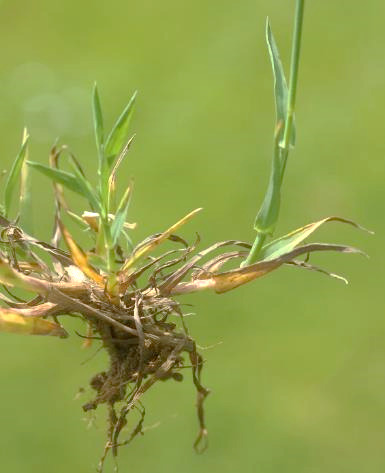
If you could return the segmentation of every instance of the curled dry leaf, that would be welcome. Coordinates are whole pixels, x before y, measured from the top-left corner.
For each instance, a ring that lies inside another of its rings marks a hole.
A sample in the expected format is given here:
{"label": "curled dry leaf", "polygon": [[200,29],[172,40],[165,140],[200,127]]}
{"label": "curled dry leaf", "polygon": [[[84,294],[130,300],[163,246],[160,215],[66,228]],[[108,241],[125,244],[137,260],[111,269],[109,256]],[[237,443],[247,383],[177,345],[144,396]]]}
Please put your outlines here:
{"label": "curled dry leaf", "polygon": [[188,214],[172,226],[167,230],[158,236],[148,241],[143,244],[127,259],[122,268],[123,273],[129,269],[137,262],[142,258],[146,256],[150,253],[173,234],[182,226],[190,220],[198,213],[203,209],[198,208]]}
{"label": "curled dry leaf", "polygon": [[[119,441],[129,413],[139,406],[143,395],[158,381],[172,380],[181,381],[186,367],[190,367],[197,394],[197,411],[199,423],[199,432],[195,448],[203,450],[207,435],[204,417],[203,402],[209,391],[202,386],[200,378],[203,362],[194,341],[188,333],[179,296],[207,289],[220,293],[229,291],[265,275],[286,264],[323,272],[335,277],[335,273],[329,273],[297,258],[316,252],[332,251],[346,253],[361,253],[350,246],[316,243],[305,244],[304,240],[326,222],[336,221],[353,224],[349,221],[335,217],[330,217],[308,225],[276,240],[263,248],[258,263],[239,268],[240,263],[250,249],[250,244],[235,239],[218,242],[203,250],[196,252],[199,238],[191,245],[174,233],[183,225],[192,219],[200,209],[191,212],[167,230],[147,238],[130,252],[125,252],[117,244],[113,251],[117,270],[110,274],[90,264],[88,255],[94,255],[93,250],[87,254],[74,239],[61,219],[60,210],[68,213],[68,209],[60,207],[63,200],[61,193],[56,193],[57,207],[53,244],[41,242],[28,235],[8,220],[0,216],[3,241],[0,247],[0,281],[7,289],[7,294],[1,294],[0,300],[10,308],[0,310],[0,331],[18,333],[66,336],[66,332],[57,322],[57,318],[67,315],[78,315],[84,320],[86,345],[95,340],[100,341],[110,358],[108,368],[94,376],[90,382],[95,396],[82,407],[87,412],[105,403],[109,411],[108,441],[98,470],[102,471],[104,459],[109,452],[116,456],[119,446],[130,442],[142,429],[144,411],[127,441]],[[153,250],[160,249],[167,239],[183,247],[152,256]],[[20,300],[12,291],[34,292],[36,297],[27,301]],[[96,212],[84,219],[97,232],[95,225],[99,217]],[[57,248],[62,236],[70,252]],[[115,286],[113,294],[105,280],[114,277]],[[35,251],[46,253],[44,262]]]}
{"label": "curled dry leaf", "polygon": [[[98,232],[99,230],[99,222],[100,216],[98,212],[92,212],[86,211],[82,213],[81,217],[84,221],[93,231]],[[133,230],[137,227],[137,223],[131,223],[125,222],[124,224],[124,228],[129,230]],[[115,218],[115,215],[110,213],[108,217],[111,222],[113,222]]]}
{"label": "curled dry leaf", "polygon": [[[277,258],[266,261],[262,261],[246,267],[240,268],[221,273],[202,274],[195,279],[189,282],[168,286],[167,289],[172,295],[177,295],[209,289],[213,289],[218,293],[223,293],[229,291],[267,274],[284,264],[293,262],[296,257],[305,254],[322,251],[330,251],[346,253],[363,253],[359,250],[350,246],[316,243],[302,246],[297,248],[282,255]],[[239,253],[228,257],[226,261],[234,257],[238,257]]]}

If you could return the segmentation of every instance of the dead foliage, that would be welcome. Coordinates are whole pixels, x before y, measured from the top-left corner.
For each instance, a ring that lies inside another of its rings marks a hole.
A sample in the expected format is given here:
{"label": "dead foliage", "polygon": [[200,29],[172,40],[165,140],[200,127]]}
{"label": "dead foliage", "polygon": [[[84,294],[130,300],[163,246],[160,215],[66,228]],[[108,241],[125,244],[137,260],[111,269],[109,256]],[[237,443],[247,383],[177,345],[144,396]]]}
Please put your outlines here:
{"label": "dead foliage", "polygon": [[[0,280],[9,295],[0,294],[0,298],[8,308],[0,309],[0,330],[21,333],[51,335],[67,338],[67,333],[59,321],[63,315],[76,315],[82,317],[88,327],[86,341],[99,340],[109,356],[109,366],[91,379],[90,384],[95,394],[82,408],[86,411],[94,410],[103,403],[109,410],[108,438],[99,467],[100,472],[107,454],[117,455],[119,447],[126,444],[142,431],[144,412],[141,401],[146,391],[159,381],[182,381],[186,366],[191,367],[192,377],[197,393],[197,410],[200,430],[195,444],[197,450],[204,450],[207,433],[204,417],[203,402],[209,392],[201,383],[202,357],[197,350],[196,343],[188,332],[179,296],[193,292],[209,289],[223,293],[264,275],[285,264],[319,270],[306,262],[296,260],[299,256],[318,251],[358,252],[355,248],[339,245],[319,244],[304,244],[241,269],[238,264],[247,255],[250,245],[244,242],[232,240],[217,243],[197,253],[199,238],[191,246],[173,232],[195,215],[195,210],[165,232],[151,236],[141,243],[129,254],[125,255],[120,247],[116,247],[116,258],[122,261],[121,268],[116,274],[113,290],[109,290],[107,274],[88,263],[88,253],[80,248],[57,215],[53,244],[39,241],[23,232],[20,227],[1,216]],[[140,421],[127,440],[122,440],[121,435],[127,424],[127,416],[134,408],[141,411]],[[166,240],[171,240],[178,247],[155,257],[149,254]],[[22,300],[13,294],[16,287],[35,294],[30,300]],[[62,236],[69,251],[57,247]],[[222,271],[224,265],[232,265],[233,269]],[[233,247],[231,251],[222,252],[227,247]]]}

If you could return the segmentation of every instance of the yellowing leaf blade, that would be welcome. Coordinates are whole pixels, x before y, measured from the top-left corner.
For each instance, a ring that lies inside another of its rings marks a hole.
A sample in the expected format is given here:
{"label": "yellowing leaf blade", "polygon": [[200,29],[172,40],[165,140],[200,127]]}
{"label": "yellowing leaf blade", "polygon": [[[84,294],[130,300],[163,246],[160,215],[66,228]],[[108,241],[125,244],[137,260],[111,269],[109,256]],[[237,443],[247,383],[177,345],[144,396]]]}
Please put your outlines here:
{"label": "yellowing leaf blade", "polygon": [[33,335],[42,335],[57,336],[61,338],[66,338],[68,335],[64,328],[58,324],[49,320],[33,317],[26,317],[12,310],[0,308],[0,332],[5,332],[9,333]]}
{"label": "yellowing leaf blade", "polygon": [[98,273],[95,270],[88,262],[88,258],[81,248],[76,243],[67,229],[61,222],[60,224],[60,228],[65,241],[71,254],[71,256],[76,266],[78,266],[85,275],[94,281],[99,285],[104,286],[104,278]]}
{"label": "yellowing leaf blade", "polygon": [[202,208],[198,208],[188,214],[180,220],[173,225],[167,230],[158,236],[139,246],[138,248],[132,255],[125,263],[121,271],[126,271],[135,264],[138,260],[142,258],[151,252],[162,243],[167,239],[176,231],[182,226],[192,219],[194,216],[202,210]]}
{"label": "yellowing leaf blade", "polygon": [[286,263],[291,263],[297,257],[304,254],[308,254],[321,251],[332,251],[344,253],[363,253],[359,250],[350,246],[319,243],[314,243],[301,246],[286,253],[273,260],[263,261],[247,266],[228,271],[222,273],[214,274],[210,277],[204,276],[202,279],[198,278],[186,283],[180,283],[171,289],[171,294],[175,295],[182,294],[209,289],[213,289],[218,293],[223,293],[236,288],[249,282],[265,275]]}

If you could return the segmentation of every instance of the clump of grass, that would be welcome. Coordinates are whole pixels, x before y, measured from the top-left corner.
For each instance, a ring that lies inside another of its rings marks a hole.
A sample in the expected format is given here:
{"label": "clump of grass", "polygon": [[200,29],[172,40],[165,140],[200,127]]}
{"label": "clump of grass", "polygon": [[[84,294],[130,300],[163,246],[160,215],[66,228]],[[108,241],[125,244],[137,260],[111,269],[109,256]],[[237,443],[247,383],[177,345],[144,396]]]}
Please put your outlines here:
{"label": "clump of grass", "polygon": [[[109,414],[107,443],[99,467],[100,472],[107,454],[111,451],[115,457],[119,447],[131,441],[142,429],[144,410],[140,401],[145,392],[159,381],[169,380],[182,381],[184,368],[190,366],[197,393],[197,410],[200,428],[195,447],[199,450],[204,448],[207,434],[204,418],[203,403],[208,391],[201,383],[202,358],[187,328],[179,297],[206,289],[221,293],[237,288],[286,264],[322,272],[334,277],[341,277],[309,264],[309,253],[320,251],[359,253],[357,249],[343,245],[305,242],[319,227],[333,220],[359,227],[354,222],[338,217],[328,217],[304,226],[269,242],[278,218],[282,182],[289,152],[295,141],[294,113],[304,1],[298,0],[297,4],[289,88],[286,82],[277,46],[268,22],[266,29],[266,37],[273,70],[276,111],[272,171],[266,195],[255,222],[256,238],[254,243],[231,240],[225,240],[197,252],[200,238],[191,244],[178,235],[180,228],[191,220],[201,209],[195,209],[169,228],[133,245],[132,236],[135,225],[127,221],[132,185],[128,186],[122,195],[118,195],[116,183],[118,170],[129,150],[134,137],[129,137],[129,126],[135,103],[135,93],[109,133],[105,132],[101,104],[96,84],[93,90],[93,119],[98,159],[97,186],[93,187],[76,157],[64,146],[52,148],[48,166],[28,159],[29,135],[24,131],[22,146],[6,179],[3,206],[1,210],[0,279],[3,289],[0,298],[7,307],[0,308],[0,331],[58,336],[64,338],[68,335],[61,323],[63,316],[79,316],[87,327],[85,344],[98,340],[109,355],[109,366],[90,380],[95,396],[82,407],[87,412],[103,404],[107,405]],[[53,234],[49,242],[37,240],[29,233],[28,210],[30,203],[28,180],[31,168],[41,172],[52,181],[56,205]],[[125,441],[120,438],[127,421],[127,414],[137,408],[141,414],[139,422]],[[74,192],[85,201],[85,211],[80,214],[73,212],[66,199],[66,191]],[[75,228],[86,231],[89,238],[89,249],[83,249],[72,234]],[[175,245],[174,249],[153,254],[168,240]],[[34,295],[23,301],[14,293],[18,288]],[[16,200],[19,204],[16,214],[11,212],[11,206]],[[64,159],[67,164],[67,171],[60,166]]]}

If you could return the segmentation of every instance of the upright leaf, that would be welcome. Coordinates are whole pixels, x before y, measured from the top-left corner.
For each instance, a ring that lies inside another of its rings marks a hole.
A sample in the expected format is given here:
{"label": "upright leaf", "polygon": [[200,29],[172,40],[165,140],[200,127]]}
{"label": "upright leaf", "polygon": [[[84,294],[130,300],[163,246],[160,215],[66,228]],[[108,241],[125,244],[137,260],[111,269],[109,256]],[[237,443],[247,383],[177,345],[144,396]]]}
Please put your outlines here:
{"label": "upright leaf", "polygon": [[[275,40],[268,19],[266,25],[266,40],[273,72],[276,119],[274,138],[274,145],[272,165],[268,186],[263,202],[259,210],[255,220],[254,228],[260,235],[262,242],[266,235],[272,235],[279,215],[281,196],[281,187],[284,170],[288,153],[280,148],[279,143],[283,136],[283,132],[286,119],[288,95],[288,88],[281,60],[279,54],[277,45]],[[291,142],[294,146],[294,138],[295,134],[293,125],[293,131],[291,137]]]}
{"label": "upright leaf", "polygon": [[18,181],[20,177],[22,168],[27,153],[27,149],[29,137],[25,132],[23,139],[23,142],[21,148],[14,161],[6,181],[4,195],[4,199],[5,215],[9,216],[10,207],[15,189],[18,185]]}
{"label": "upright leaf", "polygon": [[92,103],[93,109],[93,113],[94,131],[99,160],[99,172],[101,171],[103,159],[104,129],[102,112],[100,100],[96,82],[93,89],[93,97]]}
{"label": "upright leaf", "polygon": [[[25,231],[31,233],[33,229],[32,226],[32,208],[30,183],[29,174],[29,166],[27,165],[28,155],[28,148],[27,148],[21,169],[20,184],[19,214],[20,219],[19,220],[20,224]],[[23,135],[23,144],[28,138],[28,133],[25,127]]]}
{"label": "upright leaf", "polygon": [[116,245],[121,232],[124,226],[125,222],[130,201],[132,187],[130,185],[126,190],[120,202],[114,217],[111,227],[111,231],[112,245],[114,246]]}
{"label": "upright leaf", "polygon": [[114,125],[106,140],[105,147],[105,154],[110,166],[111,166],[116,156],[121,150],[125,143],[127,139],[128,132],[130,123],[134,108],[137,92],[135,91],[126,107],[124,109]]}
{"label": "upright leaf", "polygon": [[127,142],[120,153],[114,165],[109,177],[108,182],[108,212],[110,213],[112,208],[115,201],[116,185],[116,177],[117,171],[121,163],[126,155],[135,136],[134,134]]}
{"label": "upright leaf", "polygon": [[[267,18],[266,27],[266,40],[274,78],[274,92],[276,112],[276,131],[279,133],[277,138],[279,142],[283,133],[283,125],[286,120],[288,93],[288,87],[278,49],[276,42]],[[293,131],[291,139],[291,143],[294,147],[295,139],[295,131],[293,126]]]}

